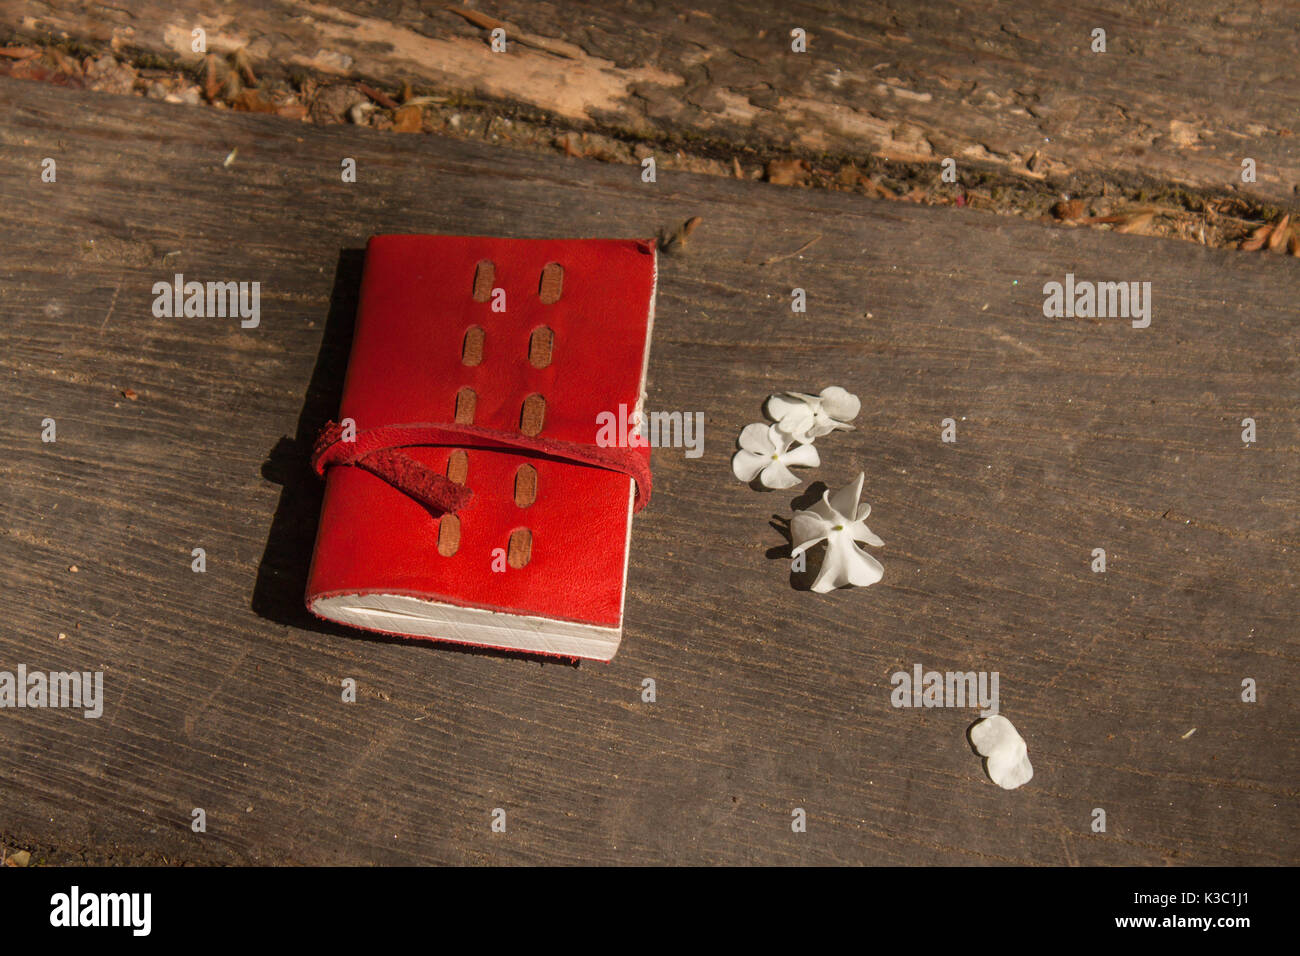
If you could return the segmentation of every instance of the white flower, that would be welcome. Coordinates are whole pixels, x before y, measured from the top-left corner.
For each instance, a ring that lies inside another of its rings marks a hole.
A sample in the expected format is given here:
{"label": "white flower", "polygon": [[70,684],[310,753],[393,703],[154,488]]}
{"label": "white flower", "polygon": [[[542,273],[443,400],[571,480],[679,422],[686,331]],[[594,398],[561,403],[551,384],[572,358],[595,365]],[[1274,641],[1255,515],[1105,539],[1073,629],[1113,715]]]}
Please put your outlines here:
{"label": "white flower", "polygon": [[1032,779],[1033,770],[1027,755],[1026,743],[1008,719],[999,715],[993,715],[982,720],[970,730],[970,740],[980,755],[986,757],[986,767],[989,777],[1003,789],[1015,789]]}
{"label": "white flower", "polygon": [[765,487],[775,489],[791,488],[801,482],[789,469],[790,465],[815,467],[820,464],[819,454],[811,445],[804,444],[791,449],[792,440],[790,436],[781,433],[775,425],[754,422],[743,429],[738,440],[741,449],[734,454],[732,462],[733,472],[741,481],[750,482],[757,476]]}
{"label": "white flower", "polygon": [[863,521],[870,513],[870,504],[859,504],[864,477],[860,472],[855,482],[841,489],[832,496],[828,490],[811,510],[796,512],[791,521],[792,557],[796,557],[823,540],[827,542],[826,554],[811,590],[820,593],[826,593],[844,585],[868,586],[881,580],[884,568],[877,560],[859,547],[856,542],[882,547],[884,542],[867,528]]}
{"label": "white flower", "polygon": [[790,392],[769,396],[766,405],[768,415],[775,420],[781,431],[802,442],[808,443],[837,429],[853,429],[849,423],[860,413],[860,399],[840,386],[830,386],[816,396]]}

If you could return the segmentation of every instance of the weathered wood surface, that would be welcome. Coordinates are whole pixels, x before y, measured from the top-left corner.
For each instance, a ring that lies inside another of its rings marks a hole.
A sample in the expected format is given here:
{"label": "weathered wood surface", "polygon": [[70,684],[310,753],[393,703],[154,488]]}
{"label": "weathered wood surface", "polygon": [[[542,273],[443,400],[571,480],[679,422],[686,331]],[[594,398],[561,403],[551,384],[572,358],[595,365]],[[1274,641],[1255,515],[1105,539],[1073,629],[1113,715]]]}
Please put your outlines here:
{"label": "weathered wood surface", "polygon": [[[190,31],[203,26],[211,51],[246,49],[263,67],[362,77],[395,87],[403,82],[531,107],[576,125],[708,144],[724,153],[747,149],[885,158],[937,164],[945,157],[1087,193],[1137,178],[1219,192],[1239,189],[1270,202],[1291,203],[1300,184],[1300,154],[1293,145],[1300,91],[1293,65],[1300,56],[1300,6],[1283,0],[1244,5],[1223,0],[1188,3],[942,2],[794,5],[768,0],[737,5],[729,0],[701,0],[686,9],[667,4],[587,2],[555,4],[508,0],[478,5],[478,15],[507,24],[507,52],[494,55],[487,46],[487,30],[444,6],[375,0],[272,0],[264,3],[175,0],[106,5],[86,0],[0,1],[0,22],[28,36],[53,37],[195,63]],[[1258,161],[1258,184],[1242,186],[1240,163],[1246,156]],[[790,31],[797,26],[809,34],[808,53],[792,53]],[[1107,52],[1092,53],[1092,30],[1106,30]]]}
{"label": "weathered wood surface", "polygon": [[[5,412],[0,421],[0,561],[9,594],[0,668],[104,670],[106,702],[101,720],[50,710],[0,710],[0,840],[52,860],[238,862],[1295,863],[1300,839],[1297,805],[1297,277],[1292,263],[1143,238],[1069,231],[993,217],[681,174],[645,185],[634,170],[423,137],[383,137],[244,115],[196,114],[182,107],[0,80],[0,182],[8,221],[0,260]],[[624,646],[613,664],[572,667],[376,639],[309,621],[300,604],[320,493],[303,460],[316,426],[335,411],[364,239],[385,231],[638,237],[702,215],[685,255],[663,257],[649,389],[651,408],[706,413],[705,456],[657,449],[655,503],[635,521]],[[837,486],[863,468],[887,576],[874,588],[823,596],[792,589],[783,536],[771,525],[806,488],[763,495],[731,478],[733,440],[771,391],[847,385],[865,400],[857,429],[820,440],[824,465],[807,477]],[[889,675],[918,663],[937,670],[998,670],[1002,710],[1026,736],[1037,775],[1025,789],[1005,793],[988,781],[964,738],[973,711],[893,709]],[[1065,276],[1152,282],[1153,323],[1044,319],[1042,284]],[[261,281],[261,324],[153,317],[151,285],[179,271],[188,278]],[[789,311],[793,286],[809,292],[807,316]],[[358,159],[358,183],[339,182],[342,157]],[[344,677],[359,681],[359,703],[340,703]],[[1258,420],[1258,444],[1240,440],[1244,416]],[[1107,549],[1109,571],[1089,571],[1093,547]],[[57,159],[57,183],[39,181],[42,158]],[[206,809],[208,834],[190,832],[193,807]],[[957,444],[940,442],[942,419],[958,421]],[[1258,681],[1259,702],[1239,701],[1245,677]],[[508,810],[507,833],[489,831],[495,807]],[[57,419],[57,443],[40,441],[44,417]],[[808,811],[808,833],[790,831],[795,807]],[[1108,813],[1106,834],[1089,831],[1095,807]],[[202,546],[208,572],[191,572],[191,548]],[[657,703],[640,701],[645,677],[657,681]],[[761,265],[816,239],[802,255]]]}

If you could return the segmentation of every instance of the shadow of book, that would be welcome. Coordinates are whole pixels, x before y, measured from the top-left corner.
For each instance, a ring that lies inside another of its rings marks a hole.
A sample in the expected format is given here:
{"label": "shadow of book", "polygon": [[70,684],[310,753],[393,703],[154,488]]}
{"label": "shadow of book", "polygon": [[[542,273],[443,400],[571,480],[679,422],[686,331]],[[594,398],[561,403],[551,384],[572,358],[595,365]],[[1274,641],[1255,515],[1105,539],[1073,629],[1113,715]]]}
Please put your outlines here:
{"label": "shadow of book", "polygon": [[261,469],[263,478],[281,486],[281,493],[256,578],[251,603],[252,610],[264,619],[304,630],[380,643],[405,644],[458,652],[578,667],[574,659],[405,637],[355,629],[318,618],[305,607],[305,595],[324,491],[324,482],[312,469],[310,459],[315,440],[324,425],[338,416],[354,329],[365,255],[362,249],[341,249],[318,355],[293,437],[283,436],[269,453]]}
{"label": "shadow of book", "polygon": [[261,617],[283,624],[314,631],[356,637],[360,632],[316,618],[305,607],[304,598],[325,483],[314,472],[310,463],[311,449],[321,428],[338,414],[351,344],[364,260],[364,249],[345,249],[340,252],[321,344],[294,435],[281,437],[262,466],[262,477],[282,487],[281,493],[257,576],[251,607]]}

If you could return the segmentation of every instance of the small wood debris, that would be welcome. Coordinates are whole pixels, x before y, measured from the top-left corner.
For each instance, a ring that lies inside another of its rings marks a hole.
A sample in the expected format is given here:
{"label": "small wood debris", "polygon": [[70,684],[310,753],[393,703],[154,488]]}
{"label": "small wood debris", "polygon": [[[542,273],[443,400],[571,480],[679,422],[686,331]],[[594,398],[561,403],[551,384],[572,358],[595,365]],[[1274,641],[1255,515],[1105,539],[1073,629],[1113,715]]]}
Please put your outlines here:
{"label": "small wood debris", "polygon": [[556,138],[555,144],[562,149],[566,157],[571,158],[579,158],[582,154],[575,146],[577,139],[577,134],[570,132]]}
{"label": "small wood debris", "polygon": [[504,22],[482,13],[463,7],[449,5],[445,9],[460,16],[472,24],[483,29],[491,30],[505,26]]}
{"label": "small wood debris", "polygon": [[138,399],[138,394],[135,390],[128,388],[122,391],[122,395],[129,400],[134,401]]}
{"label": "small wood debris", "polygon": [[1271,251],[1279,251],[1288,237],[1290,220],[1290,215],[1284,215],[1280,221],[1275,225],[1267,243],[1267,248]]}
{"label": "small wood debris", "polygon": [[1239,248],[1245,251],[1258,251],[1264,249],[1273,252],[1282,252],[1284,248],[1293,256],[1300,256],[1300,233],[1290,214],[1285,214],[1275,223],[1262,225],[1254,229],[1247,238],[1240,243]]}
{"label": "small wood debris", "polygon": [[1157,211],[1152,209],[1137,209],[1104,216],[1096,216],[1084,218],[1078,221],[1084,224],[1113,224],[1116,232],[1130,234],[1146,235],[1150,233],[1150,229]]}
{"label": "small wood debris", "polygon": [[664,230],[660,230],[659,237],[659,247],[662,252],[672,255],[680,254],[684,251],[688,238],[694,231],[702,220],[700,216],[694,216],[682,223],[670,235]]}
{"label": "small wood debris", "polygon": [[821,233],[806,242],[802,245],[792,252],[771,257],[763,261],[760,265],[767,266],[796,257],[805,251],[822,238]]}
{"label": "small wood debris", "polygon": [[553,55],[569,59],[582,59],[586,53],[579,45],[526,32],[506,21],[499,20],[474,10],[464,7],[449,5],[444,8],[449,12],[459,16],[480,29],[491,31],[497,29],[505,30],[508,37],[518,43],[547,52]]}
{"label": "small wood debris", "polygon": [[770,160],[765,167],[765,178],[767,182],[780,185],[803,185],[809,183],[811,168],[807,160],[797,159],[788,160]]}
{"label": "small wood debris", "polygon": [[108,53],[88,61],[85,70],[86,85],[93,90],[114,93],[121,95],[129,94],[133,92],[137,76],[136,70],[128,64],[118,62],[115,57]]}
{"label": "small wood debris", "polygon": [[420,107],[407,105],[396,108],[393,117],[393,130],[401,133],[418,133],[423,131],[423,115]]}
{"label": "small wood debris", "polygon": [[224,76],[226,72],[221,60],[214,54],[210,53],[204,58],[202,72],[202,89],[204,97],[209,103],[217,102],[225,81]]}
{"label": "small wood debris", "polygon": [[1145,235],[1149,233],[1149,228],[1154,219],[1154,212],[1140,212],[1129,216],[1115,227],[1115,231],[1120,233]]}
{"label": "small wood debris", "polygon": [[398,109],[399,104],[386,94],[365,84],[358,84],[357,87],[361,92],[373,100],[379,105],[385,108],[394,110]]}
{"label": "small wood debris", "polygon": [[1059,201],[1053,205],[1050,211],[1053,217],[1059,221],[1081,220],[1085,212],[1085,204],[1083,200],[1074,199]]}
{"label": "small wood debris", "polygon": [[245,48],[240,48],[232,54],[233,65],[235,69],[247,85],[251,87],[257,86],[257,80],[253,70],[251,58]]}
{"label": "small wood debris", "polygon": [[274,114],[278,112],[278,106],[263,97],[256,89],[243,89],[230,99],[231,108],[237,111]]}
{"label": "small wood debris", "polygon": [[310,116],[317,123],[326,124],[345,123],[353,106],[364,101],[365,97],[354,85],[341,83],[327,85],[316,90],[310,101]]}

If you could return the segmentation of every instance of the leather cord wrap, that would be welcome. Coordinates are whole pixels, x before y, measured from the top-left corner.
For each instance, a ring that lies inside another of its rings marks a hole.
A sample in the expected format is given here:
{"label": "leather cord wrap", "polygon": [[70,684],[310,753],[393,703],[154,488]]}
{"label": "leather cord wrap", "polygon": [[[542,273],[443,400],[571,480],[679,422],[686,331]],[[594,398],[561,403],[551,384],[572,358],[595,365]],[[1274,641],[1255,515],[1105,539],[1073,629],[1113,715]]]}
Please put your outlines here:
{"label": "leather cord wrap", "polygon": [[470,488],[452,481],[401,450],[412,446],[441,446],[528,452],[552,460],[608,470],[628,475],[636,484],[635,511],[639,511],[651,500],[651,471],[646,457],[636,448],[609,447],[523,435],[470,424],[440,423],[395,425],[355,430],[355,441],[344,441],[342,426],[330,421],[322,430],[312,452],[312,467],[322,477],[327,468],[335,465],[360,467],[435,511],[454,514],[467,507],[474,495]]}

